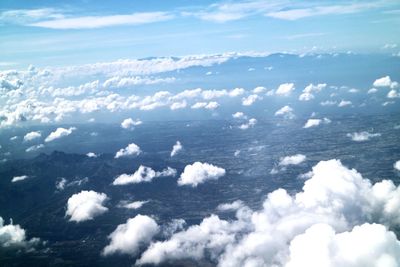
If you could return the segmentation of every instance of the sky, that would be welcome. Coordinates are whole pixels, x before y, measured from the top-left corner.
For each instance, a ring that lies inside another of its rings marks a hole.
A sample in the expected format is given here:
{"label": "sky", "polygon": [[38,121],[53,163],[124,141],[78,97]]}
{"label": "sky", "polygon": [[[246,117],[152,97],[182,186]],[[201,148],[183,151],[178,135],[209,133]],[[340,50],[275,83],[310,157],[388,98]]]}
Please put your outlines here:
{"label": "sky", "polygon": [[117,59],[191,55],[250,51],[267,53],[282,52],[300,53],[312,51],[325,52],[337,52],[352,51],[364,53],[392,53],[400,40],[400,2],[395,0],[369,1],[288,1],[284,0],[272,1],[191,1],[183,0],[161,1],[121,1],[88,0],[58,1],[40,0],[36,1],[2,0],[0,4],[0,69],[23,69],[32,64],[36,66],[61,66],[117,60]]}

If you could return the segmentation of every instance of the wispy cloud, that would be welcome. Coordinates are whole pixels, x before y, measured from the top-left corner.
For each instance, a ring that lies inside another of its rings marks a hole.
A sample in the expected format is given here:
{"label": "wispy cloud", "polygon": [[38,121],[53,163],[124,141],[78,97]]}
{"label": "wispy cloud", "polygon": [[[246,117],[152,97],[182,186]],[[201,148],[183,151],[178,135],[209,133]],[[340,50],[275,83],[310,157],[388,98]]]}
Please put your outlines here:
{"label": "wispy cloud", "polygon": [[314,37],[326,35],[326,33],[318,32],[316,33],[307,33],[297,34],[285,36],[283,38],[288,40],[292,40],[304,38]]}
{"label": "wispy cloud", "polygon": [[57,19],[61,19],[65,17],[59,10],[51,8],[42,8],[40,9],[23,9],[7,10],[0,13],[0,23],[26,24],[36,22],[42,20]]}
{"label": "wispy cloud", "polygon": [[80,17],[66,18],[50,20],[42,21],[34,23],[29,24],[29,26],[33,26],[46,28],[57,29],[89,29],[105,27],[113,26],[128,25],[138,25],[151,23],[168,20],[173,18],[173,15],[165,12],[145,12],[141,13],[135,13],[127,15],[120,15],[98,16],[84,16]]}

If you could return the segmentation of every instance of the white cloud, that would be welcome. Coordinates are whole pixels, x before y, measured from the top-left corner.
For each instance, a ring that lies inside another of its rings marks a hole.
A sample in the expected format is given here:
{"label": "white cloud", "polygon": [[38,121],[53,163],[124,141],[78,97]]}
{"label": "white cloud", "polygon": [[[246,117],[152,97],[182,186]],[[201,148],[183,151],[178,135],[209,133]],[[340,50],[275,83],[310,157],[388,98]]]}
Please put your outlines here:
{"label": "white cloud", "polygon": [[380,133],[370,133],[366,131],[363,131],[361,132],[348,133],[346,136],[351,138],[352,140],[357,142],[368,141],[370,138],[382,136],[381,135]]}
{"label": "white cloud", "polygon": [[304,183],[303,190],[290,196],[285,189],[279,189],[269,193],[260,210],[253,211],[249,207],[237,205],[236,220],[224,220],[215,215],[204,218],[201,223],[175,233],[165,240],[151,243],[135,264],[159,264],[165,262],[173,263],[178,260],[191,259],[197,261],[207,258],[219,266],[369,266],[400,266],[400,244],[394,233],[388,230],[397,227],[400,222],[399,204],[400,200],[400,188],[395,186],[391,180],[384,180],[374,185],[355,170],[346,168],[337,160],[319,162],[312,170],[313,176]]}
{"label": "white cloud", "polygon": [[332,106],[337,104],[337,101],[333,101],[328,100],[320,102],[320,105],[323,106]]}
{"label": "white cloud", "polygon": [[280,160],[279,165],[281,166],[296,165],[300,164],[306,160],[306,156],[301,154],[297,154],[295,155],[282,157]]}
{"label": "white cloud", "polygon": [[169,167],[159,172],[154,171],[152,168],[141,165],[140,165],[138,169],[135,173],[131,175],[127,174],[122,174],[117,177],[113,182],[113,185],[122,185],[139,183],[146,182],[151,182],[154,178],[161,177],[172,176],[176,176],[177,171],[174,169]]}
{"label": "white cloud", "polygon": [[191,165],[187,165],[178,180],[178,185],[181,186],[185,185],[189,185],[193,187],[197,187],[197,185],[203,183],[208,180],[216,180],[221,177],[225,175],[226,172],[225,169],[206,163],[196,162]]}
{"label": "white cloud", "polygon": [[180,142],[181,141],[177,141],[175,145],[174,145],[170,154],[170,157],[172,157],[178,154],[183,148],[183,147]]}
{"label": "white cloud", "polygon": [[118,205],[118,207],[122,208],[131,209],[137,209],[141,208],[144,204],[148,203],[150,201],[132,201],[134,202],[121,201]]}
{"label": "white cloud", "polygon": [[254,118],[250,118],[248,122],[240,125],[239,128],[239,129],[244,130],[246,130],[250,128],[255,126],[257,122],[258,121]]}
{"label": "white cloud", "polygon": [[384,77],[376,79],[373,84],[374,87],[388,87],[392,88],[392,89],[397,87],[398,85],[398,83],[391,80],[390,76],[384,76]]}
{"label": "white cloud", "polygon": [[60,138],[63,137],[70,135],[76,128],[74,127],[70,127],[69,129],[61,128],[62,127],[58,128],[53,132],[50,133],[49,136],[46,137],[45,142],[50,142]]}
{"label": "white cloud", "polygon": [[259,86],[253,89],[253,91],[254,94],[259,94],[263,93],[267,90],[266,88],[262,86]]}
{"label": "white cloud", "polygon": [[92,190],[90,191],[82,191],[79,193],[73,195],[68,199],[66,215],[70,217],[70,221],[80,222],[94,219],[94,217],[98,216],[108,211],[108,208],[103,206],[104,202],[108,199],[106,194],[102,193],[98,193]]}
{"label": "white cloud", "polygon": [[329,124],[331,121],[327,118],[323,118],[325,119],[308,119],[307,121],[303,127],[304,128],[309,128],[317,126],[321,124],[322,123]]}
{"label": "white cloud", "polygon": [[185,100],[181,102],[175,102],[171,104],[170,109],[173,110],[181,109],[186,108],[187,104],[187,103]]}
{"label": "white cloud", "polygon": [[30,141],[41,137],[41,132],[39,131],[33,131],[28,133],[24,136],[23,140],[24,138],[24,141]]}
{"label": "white cloud", "polygon": [[291,107],[286,105],[287,106],[282,107],[282,108],[275,112],[275,116],[282,116],[287,119],[293,119],[295,116],[293,112],[294,111]]}
{"label": "white cloud", "polygon": [[35,145],[31,146],[24,151],[28,152],[31,152],[36,151],[44,147],[44,145],[42,144],[38,144],[40,145]]}
{"label": "white cloud", "polygon": [[212,101],[208,103],[204,108],[209,110],[213,110],[218,108],[220,106],[218,102]]}
{"label": "white cloud", "polygon": [[365,10],[378,7],[380,5],[372,3],[366,2],[364,3],[353,3],[338,5],[326,5],[306,7],[296,8],[284,8],[281,10],[272,11],[267,13],[266,16],[278,19],[289,20],[296,20],[304,18],[317,16],[330,15],[350,14],[359,12]]}
{"label": "white cloud", "polygon": [[117,152],[114,158],[126,157],[127,156],[133,156],[131,155],[138,156],[141,152],[140,147],[133,143],[131,143],[125,148],[123,148],[118,151]]}
{"label": "white cloud", "polygon": [[173,15],[163,12],[144,12],[140,13],[135,13],[127,15],[92,16],[78,17],[56,19],[41,21],[29,24],[31,26],[47,28],[54,29],[89,29],[122,25],[138,25],[152,23],[156,22],[165,21],[173,18]]}
{"label": "white cloud", "polygon": [[132,118],[128,118],[126,119],[121,123],[121,127],[125,129],[131,129],[135,127],[133,126],[137,126],[142,124],[142,121],[138,119],[134,120]]}
{"label": "white cloud", "polygon": [[237,200],[231,203],[226,203],[218,205],[217,208],[218,211],[235,211],[243,207],[244,207],[244,203],[240,200]]}
{"label": "white cloud", "polygon": [[370,89],[369,89],[367,93],[370,94],[376,93],[378,90],[376,88],[372,88]]}
{"label": "white cloud", "polygon": [[326,83],[322,84],[313,85],[312,83],[305,87],[306,88],[302,91],[304,92],[299,96],[299,100],[302,101],[307,101],[311,100],[315,98],[313,94],[313,93],[317,93],[323,90],[327,85]]}
{"label": "white cloud", "polygon": [[151,217],[144,215],[139,214],[132,218],[128,219],[125,224],[121,224],[109,235],[109,239],[111,239],[110,244],[103,249],[102,254],[106,256],[111,255],[116,253],[125,254],[136,255],[139,251],[140,247],[144,245],[148,245],[152,239],[154,235],[158,234],[159,227],[155,221]]}
{"label": "white cloud", "polygon": [[398,162],[397,160],[394,164],[394,168],[399,171],[400,171],[400,159]]}
{"label": "white cloud", "polygon": [[26,234],[26,230],[19,225],[14,225],[12,221],[8,224],[4,224],[4,219],[0,216],[0,247],[7,248],[22,248],[31,249],[40,243],[40,238],[33,238],[28,241]]}
{"label": "white cloud", "polygon": [[56,189],[60,191],[64,190],[66,186],[67,180],[64,178],[62,178],[56,182]]}
{"label": "white cloud", "polygon": [[233,89],[228,93],[230,97],[236,97],[244,94],[245,92],[246,91],[242,88],[235,88]]}
{"label": "white cloud", "polygon": [[14,176],[11,181],[13,183],[25,180],[29,178],[29,176],[25,175],[21,175],[23,176]]}
{"label": "white cloud", "polygon": [[318,224],[314,225],[305,231],[305,233],[298,236],[292,240],[289,249],[290,251],[289,260],[286,267],[309,266],[392,266],[398,266],[400,263],[400,243],[393,232],[388,231],[385,226],[377,224],[370,224],[366,223],[359,226],[355,226],[352,230],[340,233],[336,233],[335,229],[327,224]]}
{"label": "white cloud", "polygon": [[338,105],[338,107],[345,107],[353,104],[351,103],[353,102],[345,100],[341,100],[341,101]]}
{"label": "white cloud", "polygon": [[295,90],[295,87],[293,83],[283,83],[285,84],[281,84],[275,92],[276,95],[281,96],[288,96],[292,93],[291,92]]}
{"label": "white cloud", "polygon": [[400,93],[397,91],[393,89],[389,91],[387,95],[387,98],[400,98]]}
{"label": "white cloud", "polygon": [[233,114],[232,113],[232,117],[236,119],[247,119],[247,116],[242,112],[237,112]]}
{"label": "white cloud", "polygon": [[90,152],[86,154],[86,156],[92,158],[96,158],[98,155],[93,152]]}
{"label": "white cloud", "polygon": [[260,100],[262,100],[262,96],[261,98],[260,96],[256,94],[251,94],[253,95],[250,95],[242,99],[242,105],[244,106],[248,106],[252,105],[255,101]]}

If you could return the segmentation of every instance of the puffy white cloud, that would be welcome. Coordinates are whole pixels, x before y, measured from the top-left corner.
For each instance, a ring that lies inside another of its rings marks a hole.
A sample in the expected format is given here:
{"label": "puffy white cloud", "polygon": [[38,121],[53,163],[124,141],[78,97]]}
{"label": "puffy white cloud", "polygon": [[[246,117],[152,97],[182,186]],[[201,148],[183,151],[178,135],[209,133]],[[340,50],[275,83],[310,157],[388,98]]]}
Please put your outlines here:
{"label": "puffy white cloud", "polygon": [[50,142],[60,138],[63,137],[70,135],[76,128],[74,127],[70,127],[69,129],[61,128],[62,127],[58,128],[54,131],[49,134],[50,135],[46,137],[45,142]]}
{"label": "puffy white cloud", "polygon": [[140,147],[133,143],[131,143],[125,148],[123,148],[118,151],[117,152],[114,158],[118,158],[123,157],[135,155],[136,156],[140,154],[141,152]]}
{"label": "puffy white cloud", "polygon": [[245,106],[250,106],[258,100],[260,100],[263,98],[261,97],[260,96],[256,94],[251,94],[253,95],[250,95],[242,99],[242,105]]}
{"label": "puffy white cloud", "polygon": [[375,88],[372,88],[368,90],[367,94],[372,94],[377,92],[379,91]]}
{"label": "puffy white cloud", "polygon": [[352,140],[357,142],[368,141],[370,138],[382,136],[381,135],[380,133],[370,133],[366,131],[363,131],[361,132],[348,133],[346,136],[351,138]]}
{"label": "puffy white cloud", "polygon": [[231,203],[226,203],[218,205],[217,208],[218,211],[235,211],[243,207],[244,207],[244,203],[240,200],[237,200]]}
{"label": "puffy white cloud", "polygon": [[319,92],[325,88],[326,88],[327,84],[319,84],[315,85],[311,83],[306,87],[305,88],[302,93],[299,97],[299,100],[302,101],[308,101],[314,99],[314,95],[312,93],[316,92],[315,93]]}
{"label": "puffy white cloud", "polygon": [[90,152],[86,154],[86,156],[92,158],[96,158],[98,155],[92,152]]}
{"label": "puffy white cloud", "polygon": [[240,125],[239,128],[239,129],[244,130],[246,130],[250,128],[255,126],[257,122],[258,121],[254,118],[250,118],[248,122]]}
{"label": "puffy white cloud", "polygon": [[196,162],[190,165],[187,165],[178,180],[178,185],[181,186],[185,185],[189,185],[193,187],[197,187],[197,185],[203,183],[208,180],[216,180],[221,177],[225,175],[226,172],[225,169],[206,163]]}
{"label": "puffy white cloud", "polygon": [[68,199],[66,215],[70,217],[70,221],[80,222],[94,219],[94,217],[98,216],[108,211],[108,208],[103,206],[104,202],[108,199],[107,195],[104,193],[100,193],[93,191],[85,191],[85,190],[73,195]]}
{"label": "puffy white cloud", "polygon": [[346,100],[341,100],[341,101],[338,105],[338,107],[345,107],[353,104],[351,103],[353,102]]}
{"label": "puffy white cloud", "polygon": [[186,108],[187,104],[187,103],[185,100],[181,102],[175,102],[171,104],[170,109],[173,110],[181,109]]}
{"label": "puffy white cloud", "polygon": [[29,249],[33,248],[40,243],[40,238],[33,238],[28,241],[26,234],[26,230],[19,225],[14,225],[12,221],[8,224],[4,224],[4,219],[0,216],[0,247],[13,248],[24,248]]}
{"label": "puffy white cloud", "polygon": [[41,137],[41,132],[39,131],[33,131],[28,133],[24,136],[23,140],[24,138],[24,141],[30,141]]}
{"label": "puffy white cloud", "polygon": [[329,124],[331,121],[327,118],[323,118],[325,119],[308,119],[308,120],[303,127],[304,128],[309,128],[317,126],[321,124],[322,123]]}
{"label": "puffy white cloud", "polygon": [[259,86],[253,89],[253,91],[254,94],[259,94],[263,93],[267,90],[266,88],[262,86]]}
{"label": "puffy white cloud", "polygon": [[290,245],[290,258],[287,267],[308,266],[371,266],[398,266],[400,263],[400,243],[393,232],[388,231],[383,225],[367,223],[359,226],[355,226],[352,230],[341,233],[335,233],[335,231],[330,225],[324,224],[317,224],[307,229],[305,233],[294,238]]}
{"label": "puffy white cloud", "polygon": [[213,110],[218,108],[220,106],[218,102],[214,101],[212,101],[208,103],[204,108],[209,110]]}
{"label": "puffy white cloud", "polygon": [[228,93],[230,97],[236,97],[244,94],[245,92],[246,91],[242,88],[235,88],[233,89]]}
{"label": "puffy white cloud", "polygon": [[154,178],[161,177],[172,176],[176,176],[177,171],[174,169],[169,167],[159,172],[154,171],[152,168],[141,165],[140,165],[137,171],[135,171],[133,175],[126,174],[122,174],[117,177],[113,182],[113,185],[122,185],[139,183],[146,182],[151,182]]}
{"label": "puffy white cloud", "polygon": [[387,98],[400,98],[400,93],[396,90],[393,89],[389,91],[387,95]]}
{"label": "puffy white cloud", "polygon": [[374,87],[387,87],[394,88],[398,86],[398,83],[391,80],[390,76],[384,76],[384,77],[376,79],[373,84]]}
{"label": "puffy white cloud", "polygon": [[288,96],[292,93],[291,92],[295,90],[295,87],[293,83],[283,83],[285,84],[281,84],[275,92],[276,95],[281,96]]}
{"label": "puffy white cloud", "polygon": [[400,223],[400,188],[395,186],[391,180],[384,180],[373,185],[369,180],[363,178],[356,170],[347,168],[337,160],[319,162],[312,170],[312,177],[304,183],[303,190],[291,196],[282,188],[269,193],[260,210],[254,211],[245,206],[237,205],[236,220],[224,220],[215,215],[204,218],[201,223],[175,233],[166,240],[153,242],[141,256],[136,264],[158,264],[168,261],[187,259],[199,260],[208,258],[220,266],[360,266],[398,266],[400,262],[400,244],[395,234],[386,228],[398,227]]}
{"label": "puffy white cloud", "polygon": [[295,155],[282,157],[280,160],[279,164],[280,166],[297,165],[305,161],[306,160],[306,156],[302,154],[297,154]]}
{"label": "puffy white cloud", "polygon": [[174,145],[170,154],[170,157],[172,157],[178,154],[183,148],[182,143],[181,145],[180,141],[177,141],[175,145]]}
{"label": "puffy white cloud", "polygon": [[237,112],[233,114],[232,113],[232,117],[236,119],[247,119],[247,116],[242,112]]}
{"label": "puffy white cloud", "polygon": [[21,175],[23,176],[14,176],[11,181],[13,183],[25,180],[29,178],[29,176],[25,175]]}
{"label": "puffy white cloud", "polygon": [[142,121],[138,119],[134,120],[132,118],[128,118],[122,121],[124,122],[121,123],[121,127],[125,129],[131,129],[135,126],[141,125],[142,123]]}
{"label": "puffy white cloud", "polygon": [[125,224],[121,224],[109,235],[109,239],[111,239],[110,244],[106,246],[103,250],[102,254],[106,256],[111,255],[116,253],[133,255],[137,254],[141,246],[149,244],[153,237],[153,236],[157,234],[159,230],[159,227],[155,221],[151,217],[144,215],[139,214],[132,218],[128,219]]}
{"label": "puffy white cloud", "polygon": [[320,105],[323,106],[333,106],[337,104],[337,101],[333,101],[328,100],[320,102]]}
{"label": "puffy white cloud", "polygon": [[400,159],[398,162],[397,160],[394,164],[394,168],[399,171],[400,171]]}
{"label": "puffy white cloud", "polygon": [[293,119],[295,116],[293,112],[294,111],[291,107],[286,105],[286,106],[283,107],[275,112],[275,116],[281,116],[287,119]]}

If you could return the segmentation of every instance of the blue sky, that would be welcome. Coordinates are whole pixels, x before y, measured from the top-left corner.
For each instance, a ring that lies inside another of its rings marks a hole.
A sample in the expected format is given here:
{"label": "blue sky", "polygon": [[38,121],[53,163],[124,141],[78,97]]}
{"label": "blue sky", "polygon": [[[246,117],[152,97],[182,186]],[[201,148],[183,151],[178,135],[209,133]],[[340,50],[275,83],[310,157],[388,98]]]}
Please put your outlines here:
{"label": "blue sky", "polygon": [[179,56],[193,54],[223,53],[228,51],[287,52],[301,53],[310,51],[341,52],[350,50],[356,52],[397,52],[400,38],[400,2],[395,0],[369,1],[252,1],[186,1],[182,0],[166,1],[94,1],[90,0],[60,1],[28,1],[2,0],[0,4],[0,68],[24,68],[30,64],[41,66],[57,66],[108,61],[123,58],[142,58],[154,56]]}

